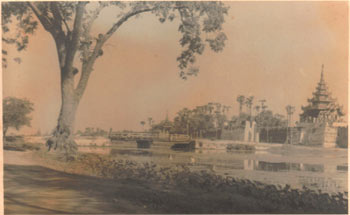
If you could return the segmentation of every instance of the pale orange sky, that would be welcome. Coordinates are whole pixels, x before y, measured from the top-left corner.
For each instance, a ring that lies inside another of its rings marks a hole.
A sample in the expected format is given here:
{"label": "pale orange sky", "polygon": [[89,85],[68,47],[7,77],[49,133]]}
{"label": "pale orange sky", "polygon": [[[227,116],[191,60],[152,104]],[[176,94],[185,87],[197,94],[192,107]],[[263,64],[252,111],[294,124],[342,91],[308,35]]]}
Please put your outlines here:
{"label": "pale orange sky", "polygon": [[[293,118],[297,120],[301,107],[312,94],[320,77],[321,65],[325,64],[325,78],[332,93],[347,112],[348,56],[348,9],[347,2],[226,2],[230,7],[224,28],[228,38],[224,51],[217,54],[207,48],[203,56],[196,61],[201,70],[197,77],[192,77],[185,81],[179,78],[176,58],[181,50],[178,42],[181,36],[177,31],[177,22],[160,24],[153,15],[144,15],[137,19],[130,19],[110,40],[104,50],[104,56],[97,61],[88,86],[79,107],[76,120],[76,129],[83,129],[87,127],[100,127],[106,129],[141,129],[140,121],[152,117],[158,122],[165,118],[167,109],[171,118],[183,107],[191,108],[211,102],[218,102],[232,106],[231,115],[238,113],[237,95],[255,95],[255,100],[266,99],[268,107],[275,112],[285,115],[285,106],[289,104],[296,106],[296,113]],[[35,111],[32,115],[32,128],[23,128],[22,132],[35,132],[38,128],[43,132],[52,130],[57,120],[60,103],[59,73],[56,53],[53,41],[47,33],[40,29],[30,40],[30,44],[27,50],[19,54],[12,50],[11,54],[20,56],[23,62],[19,64],[12,62],[3,71],[3,96],[25,97],[35,103]],[[107,10],[106,15],[100,18],[96,30],[104,30],[114,17],[112,11]]]}

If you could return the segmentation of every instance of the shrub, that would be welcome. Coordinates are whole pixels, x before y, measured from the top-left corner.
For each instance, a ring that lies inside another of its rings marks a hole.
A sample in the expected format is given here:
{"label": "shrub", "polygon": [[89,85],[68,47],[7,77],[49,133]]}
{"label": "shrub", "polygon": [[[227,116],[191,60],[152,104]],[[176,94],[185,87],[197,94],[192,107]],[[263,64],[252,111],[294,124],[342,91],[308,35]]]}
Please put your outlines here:
{"label": "shrub", "polygon": [[253,146],[248,145],[244,144],[231,144],[227,146],[227,150],[230,151],[238,150],[247,151],[254,151],[255,149],[255,147]]}
{"label": "shrub", "polygon": [[41,144],[39,143],[30,143],[24,142],[23,137],[19,136],[10,136],[3,138],[5,139],[3,147],[4,150],[20,151],[24,151],[31,150],[29,151],[36,150],[40,150],[41,146],[40,148]]}
{"label": "shrub", "polygon": [[161,167],[153,163],[137,163],[133,161],[125,160],[114,160],[113,158],[92,154],[82,154],[75,160],[97,176],[115,179],[140,180],[160,185],[165,187],[172,186],[180,190],[185,190],[189,188],[199,189],[210,192],[214,191],[227,192],[232,195],[239,194],[257,199],[259,206],[267,211],[281,213],[345,213],[348,211],[347,196],[347,192],[334,194],[323,193],[319,190],[317,192],[306,187],[302,189],[293,189],[288,185],[282,187],[279,185],[270,185],[255,181],[251,181],[246,179],[237,179],[230,177],[224,177],[207,171],[193,172],[186,166],[182,165],[178,165],[174,167]]}

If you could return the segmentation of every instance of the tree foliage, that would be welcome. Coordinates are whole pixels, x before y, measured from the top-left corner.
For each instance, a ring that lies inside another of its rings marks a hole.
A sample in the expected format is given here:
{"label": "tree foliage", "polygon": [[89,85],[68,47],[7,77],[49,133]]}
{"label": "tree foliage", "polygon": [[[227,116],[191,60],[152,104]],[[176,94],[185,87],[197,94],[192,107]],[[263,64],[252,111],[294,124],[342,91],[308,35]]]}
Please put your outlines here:
{"label": "tree foliage", "polygon": [[259,113],[255,118],[258,126],[258,127],[262,128],[277,127],[286,127],[287,125],[287,121],[283,115],[277,114],[273,114],[273,112],[269,110]]}
{"label": "tree foliage", "polygon": [[[154,125],[153,128],[155,130],[159,130],[168,129],[171,133],[186,134],[190,135],[194,137],[199,137],[210,133],[215,134],[216,131],[224,128],[225,124],[227,121],[226,111],[228,107],[222,105],[218,103],[208,103],[208,104],[197,107],[193,109],[184,108],[179,111],[174,118],[173,122],[166,120]],[[220,108],[224,107],[226,108]]]}
{"label": "tree foliage", "polygon": [[23,126],[30,126],[31,118],[29,115],[34,109],[33,108],[33,103],[26,99],[20,99],[13,97],[7,97],[3,99],[3,133],[5,137],[8,128],[12,127],[18,130]]}
{"label": "tree foliage", "polygon": [[87,127],[83,132],[79,130],[78,132],[77,130],[77,134],[81,136],[100,136],[104,137],[108,136],[108,132],[103,129],[99,128]]}
{"label": "tree foliage", "polygon": [[[2,29],[5,36],[3,36],[3,42],[7,44],[15,44],[19,51],[24,49],[28,46],[29,39],[28,35],[33,34],[38,26],[39,21],[44,29],[52,34],[55,38],[65,40],[66,43],[72,43],[76,35],[73,34],[79,34],[76,43],[78,48],[81,62],[86,62],[103,55],[103,46],[108,39],[118,30],[120,26],[126,22],[132,17],[148,12],[154,14],[162,24],[167,21],[172,21],[177,18],[181,21],[178,30],[182,35],[178,43],[184,48],[177,59],[180,70],[180,76],[185,79],[189,75],[196,75],[199,71],[197,67],[192,66],[196,61],[196,56],[202,54],[207,44],[213,51],[218,52],[223,50],[227,38],[225,34],[222,30],[222,25],[229,9],[221,2],[154,2],[140,2],[37,2],[33,3],[25,2],[2,2]],[[107,7],[114,7],[116,16],[115,22],[107,32],[96,33],[91,31],[94,22]],[[79,7],[81,12],[81,19],[79,23],[77,22]],[[17,20],[16,28],[10,27]],[[7,51],[3,49],[3,53],[6,55]],[[6,66],[6,56],[3,60]]]}

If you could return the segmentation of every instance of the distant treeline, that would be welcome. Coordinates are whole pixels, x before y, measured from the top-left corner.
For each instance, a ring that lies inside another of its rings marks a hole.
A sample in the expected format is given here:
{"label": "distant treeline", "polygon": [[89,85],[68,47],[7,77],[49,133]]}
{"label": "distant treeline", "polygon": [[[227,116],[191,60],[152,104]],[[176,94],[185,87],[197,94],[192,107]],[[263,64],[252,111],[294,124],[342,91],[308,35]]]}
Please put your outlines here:
{"label": "distant treeline", "polygon": [[231,130],[238,127],[243,127],[245,121],[249,120],[256,121],[258,128],[281,128],[287,126],[287,121],[283,115],[275,114],[270,110],[263,109],[262,111],[256,110],[253,114],[250,110],[249,113],[241,112],[238,116],[234,116],[230,119],[227,117],[230,106],[226,106],[219,103],[209,103],[202,106],[198,106],[193,109],[184,108],[178,112],[172,121],[168,119],[164,120],[159,123],[153,124],[151,130],[154,131],[158,130],[167,131],[171,133],[183,134],[187,134],[193,137],[215,137],[220,138],[220,135],[223,129]]}
{"label": "distant treeline", "polygon": [[76,135],[85,136],[101,136],[106,137],[108,136],[108,132],[106,130],[99,128],[88,127],[83,131],[78,130],[76,133]]}

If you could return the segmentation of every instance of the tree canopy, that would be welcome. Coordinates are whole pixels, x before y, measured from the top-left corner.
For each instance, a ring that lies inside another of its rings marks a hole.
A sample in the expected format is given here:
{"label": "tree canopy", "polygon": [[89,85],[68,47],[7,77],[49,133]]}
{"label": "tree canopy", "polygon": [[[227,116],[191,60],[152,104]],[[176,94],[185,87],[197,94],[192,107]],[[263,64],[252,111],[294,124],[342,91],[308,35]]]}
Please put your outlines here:
{"label": "tree canopy", "polygon": [[29,115],[34,109],[33,108],[33,103],[26,99],[21,99],[13,97],[7,97],[3,99],[3,133],[5,137],[8,128],[12,127],[18,130],[23,126],[30,126],[31,118]]}
{"label": "tree canopy", "polygon": [[209,135],[209,133],[215,134],[216,131],[224,128],[227,123],[227,110],[229,106],[225,106],[218,103],[208,103],[208,104],[197,107],[193,109],[184,108],[178,111],[173,121],[164,120],[157,124],[153,125],[153,130],[161,130],[166,129],[170,131],[171,133],[186,134],[193,136],[198,136]]}
{"label": "tree canopy", "polygon": [[[224,47],[227,38],[222,29],[224,18],[228,11],[228,7],[221,2],[171,2],[153,2],[145,1],[139,2],[135,2],[2,2],[2,19],[3,41],[6,44],[12,44],[16,45],[18,51],[25,50],[29,42],[29,35],[34,33],[40,24],[57,40],[65,40],[66,43],[70,43],[72,49],[77,46],[81,62],[95,61],[95,59],[103,55],[102,47],[109,38],[126,22],[132,17],[137,17],[146,12],[154,14],[162,24],[167,21],[173,21],[176,17],[181,21],[178,30],[182,35],[179,42],[183,49],[177,59],[180,70],[180,76],[185,79],[189,75],[195,75],[199,72],[198,67],[190,66],[196,62],[196,55],[202,54],[207,44],[215,52],[221,51]],[[94,22],[107,7],[114,7],[116,16],[114,23],[107,32],[91,32]],[[3,50],[3,62],[6,67],[6,60],[7,51]],[[15,21],[16,28],[11,27]],[[59,59],[62,63],[65,59]]]}

